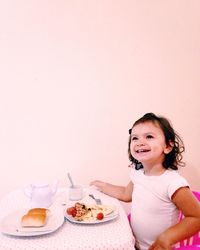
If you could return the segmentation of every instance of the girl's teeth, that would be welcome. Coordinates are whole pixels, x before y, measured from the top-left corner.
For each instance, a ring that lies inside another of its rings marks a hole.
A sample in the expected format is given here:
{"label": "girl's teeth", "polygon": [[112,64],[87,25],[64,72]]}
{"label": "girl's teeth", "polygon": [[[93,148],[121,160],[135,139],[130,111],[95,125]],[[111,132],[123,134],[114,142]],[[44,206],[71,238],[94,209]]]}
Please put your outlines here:
{"label": "girl's teeth", "polygon": [[149,150],[142,149],[141,150],[137,150],[138,153],[143,152],[147,152]]}

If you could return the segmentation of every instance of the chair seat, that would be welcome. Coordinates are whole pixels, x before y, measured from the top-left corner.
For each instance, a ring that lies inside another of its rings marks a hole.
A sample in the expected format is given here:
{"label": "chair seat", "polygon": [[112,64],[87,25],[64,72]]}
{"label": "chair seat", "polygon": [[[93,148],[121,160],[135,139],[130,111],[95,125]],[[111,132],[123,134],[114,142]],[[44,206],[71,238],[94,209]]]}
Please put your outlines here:
{"label": "chair seat", "polygon": [[188,246],[176,247],[178,248],[173,248],[173,250],[200,250],[200,245],[186,245]]}

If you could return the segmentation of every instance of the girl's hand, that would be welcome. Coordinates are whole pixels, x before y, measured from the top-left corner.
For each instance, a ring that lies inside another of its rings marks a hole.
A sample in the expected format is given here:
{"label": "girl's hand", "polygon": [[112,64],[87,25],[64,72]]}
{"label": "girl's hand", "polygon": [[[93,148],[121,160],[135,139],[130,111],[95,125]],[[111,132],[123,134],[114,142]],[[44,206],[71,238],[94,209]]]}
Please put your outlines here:
{"label": "girl's hand", "polygon": [[170,250],[173,248],[171,246],[167,246],[166,244],[166,246],[157,242],[158,243],[154,242],[156,243],[153,243],[149,249],[150,250]]}
{"label": "girl's hand", "polygon": [[90,185],[93,185],[98,188],[98,190],[110,196],[118,199],[125,202],[130,202],[132,199],[133,183],[130,181],[128,185],[126,187],[122,186],[119,186],[104,182],[99,180],[95,180],[90,183]]}
{"label": "girl's hand", "polygon": [[171,244],[167,241],[166,237],[163,236],[165,235],[160,235],[152,245],[150,246],[149,250],[171,250],[172,248]]}
{"label": "girl's hand", "polygon": [[93,185],[97,187],[99,191],[101,191],[102,193],[103,189],[104,185],[105,187],[105,182],[103,182],[99,180],[94,180],[96,181],[93,181],[89,184],[92,186]]}

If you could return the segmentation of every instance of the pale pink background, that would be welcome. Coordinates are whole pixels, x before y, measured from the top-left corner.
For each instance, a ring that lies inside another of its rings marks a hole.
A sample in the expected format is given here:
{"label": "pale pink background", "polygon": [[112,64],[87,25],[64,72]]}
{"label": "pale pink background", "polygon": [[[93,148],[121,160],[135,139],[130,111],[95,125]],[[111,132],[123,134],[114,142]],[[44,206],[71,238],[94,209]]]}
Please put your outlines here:
{"label": "pale pink background", "polygon": [[200,190],[200,161],[199,152],[200,132],[200,103],[199,99],[200,65],[200,0],[161,1],[103,0],[55,0],[47,1],[7,0],[0,3],[0,163],[1,172],[0,196],[16,188],[21,187],[35,180],[46,180],[51,182],[58,178],[61,186],[68,186],[67,171],[71,172],[75,182],[86,185],[95,178],[123,185],[129,182],[129,175],[127,151],[128,131],[134,121],[147,112],[153,112],[169,117],[173,124],[184,140],[186,148],[185,159],[187,166],[182,171],[189,181],[193,189]]}

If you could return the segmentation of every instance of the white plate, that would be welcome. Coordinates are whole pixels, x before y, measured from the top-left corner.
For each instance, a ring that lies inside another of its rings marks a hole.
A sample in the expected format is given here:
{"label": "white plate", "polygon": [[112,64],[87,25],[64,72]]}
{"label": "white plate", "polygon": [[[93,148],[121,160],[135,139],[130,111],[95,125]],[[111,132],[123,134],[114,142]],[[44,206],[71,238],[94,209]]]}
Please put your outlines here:
{"label": "white plate", "polygon": [[111,213],[110,214],[105,216],[102,220],[83,221],[79,221],[75,220],[72,216],[68,215],[65,211],[65,215],[64,215],[67,220],[73,223],[82,224],[98,224],[106,222],[113,220],[119,216],[119,212],[117,208],[115,208],[115,210]]}
{"label": "white plate", "polygon": [[51,213],[49,217],[45,226],[41,227],[21,227],[20,223],[21,221],[21,217],[28,211],[22,210],[17,210],[6,216],[1,222],[0,229],[2,233],[14,236],[35,236],[47,234],[51,233],[55,231],[63,224],[64,220],[63,212],[62,211],[52,212],[51,210]]}

